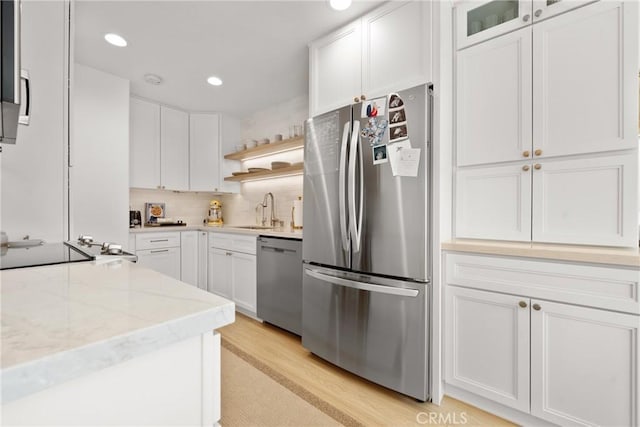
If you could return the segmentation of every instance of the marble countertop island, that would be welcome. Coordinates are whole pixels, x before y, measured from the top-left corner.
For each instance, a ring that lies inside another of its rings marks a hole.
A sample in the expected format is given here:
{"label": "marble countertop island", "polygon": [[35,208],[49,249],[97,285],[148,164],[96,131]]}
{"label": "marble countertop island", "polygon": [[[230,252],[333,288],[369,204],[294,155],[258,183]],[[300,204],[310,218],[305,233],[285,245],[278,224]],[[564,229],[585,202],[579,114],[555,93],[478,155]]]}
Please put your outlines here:
{"label": "marble countertop island", "polygon": [[235,320],[234,306],[232,302],[156,272],[125,261],[111,260],[107,262],[96,261],[0,271],[1,295],[1,364],[2,404],[9,402],[62,383],[134,358],[231,323]]}

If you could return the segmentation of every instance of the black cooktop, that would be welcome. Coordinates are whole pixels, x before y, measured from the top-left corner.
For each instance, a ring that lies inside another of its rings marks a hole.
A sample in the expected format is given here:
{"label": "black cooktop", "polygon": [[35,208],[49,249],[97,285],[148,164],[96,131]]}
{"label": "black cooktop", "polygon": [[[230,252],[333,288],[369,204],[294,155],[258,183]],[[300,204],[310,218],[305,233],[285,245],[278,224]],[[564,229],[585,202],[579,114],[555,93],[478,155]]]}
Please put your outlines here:
{"label": "black cooktop", "polygon": [[21,248],[2,247],[0,253],[0,270],[28,267],[58,264],[63,263],[89,261],[93,259],[92,256],[82,253],[62,243],[46,243],[41,245],[29,247]]}

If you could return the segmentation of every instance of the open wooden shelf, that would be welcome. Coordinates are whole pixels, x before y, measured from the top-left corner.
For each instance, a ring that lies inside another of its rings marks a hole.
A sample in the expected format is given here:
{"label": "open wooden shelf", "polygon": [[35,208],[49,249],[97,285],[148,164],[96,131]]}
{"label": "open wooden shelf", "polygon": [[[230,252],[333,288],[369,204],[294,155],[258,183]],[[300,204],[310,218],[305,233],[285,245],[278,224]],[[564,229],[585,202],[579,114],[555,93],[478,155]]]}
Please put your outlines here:
{"label": "open wooden shelf", "polygon": [[230,153],[225,155],[224,158],[228,160],[244,160],[262,157],[269,155],[293,150],[304,146],[304,136],[300,136],[280,141],[262,145],[237,152]]}
{"label": "open wooden shelf", "polygon": [[274,178],[282,176],[286,176],[299,175],[303,173],[303,164],[301,163],[287,167],[271,170],[261,171],[257,172],[253,172],[235,176],[225,177],[224,180],[227,181],[241,182],[264,179],[269,178]]}

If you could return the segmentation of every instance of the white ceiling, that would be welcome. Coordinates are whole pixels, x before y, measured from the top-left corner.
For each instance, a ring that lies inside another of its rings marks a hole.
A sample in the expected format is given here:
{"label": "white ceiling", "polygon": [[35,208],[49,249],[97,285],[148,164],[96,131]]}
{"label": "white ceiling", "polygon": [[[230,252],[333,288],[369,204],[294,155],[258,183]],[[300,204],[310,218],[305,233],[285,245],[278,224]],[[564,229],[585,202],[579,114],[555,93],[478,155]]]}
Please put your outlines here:
{"label": "white ceiling", "polygon": [[[379,1],[357,1],[346,11],[338,12],[331,9],[326,1],[213,1],[79,1],[75,3],[75,61],[129,79],[132,93],[191,111],[213,111],[226,112],[241,117],[308,92],[308,43],[338,28],[379,5]],[[128,40],[127,48],[114,47],[104,41],[103,36],[110,31],[119,34]],[[145,73],[155,73],[165,80],[160,86],[154,86],[143,81]],[[206,83],[206,77],[216,75],[225,82],[222,86],[214,87]]]}

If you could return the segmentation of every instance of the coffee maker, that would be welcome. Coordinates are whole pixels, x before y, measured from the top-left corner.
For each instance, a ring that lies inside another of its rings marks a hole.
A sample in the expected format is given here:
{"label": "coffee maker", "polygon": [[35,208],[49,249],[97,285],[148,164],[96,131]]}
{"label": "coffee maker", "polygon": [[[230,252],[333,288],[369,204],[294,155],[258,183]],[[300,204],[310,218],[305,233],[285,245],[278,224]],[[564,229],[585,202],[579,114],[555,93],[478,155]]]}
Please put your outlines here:
{"label": "coffee maker", "polygon": [[217,200],[213,199],[215,200],[211,200],[210,205],[208,219],[208,224],[211,225],[218,225],[218,226],[223,224],[222,207],[221,203]]}
{"label": "coffee maker", "polygon": [[142,222],[141,221],[141,212],[138,210],[130,210],[129,213],[129,227],[132,228],[137,228],[141,227]]}

